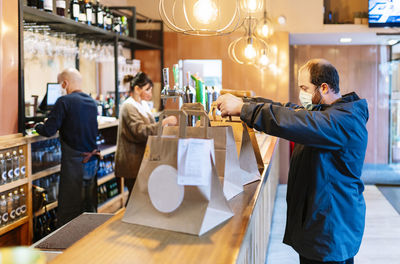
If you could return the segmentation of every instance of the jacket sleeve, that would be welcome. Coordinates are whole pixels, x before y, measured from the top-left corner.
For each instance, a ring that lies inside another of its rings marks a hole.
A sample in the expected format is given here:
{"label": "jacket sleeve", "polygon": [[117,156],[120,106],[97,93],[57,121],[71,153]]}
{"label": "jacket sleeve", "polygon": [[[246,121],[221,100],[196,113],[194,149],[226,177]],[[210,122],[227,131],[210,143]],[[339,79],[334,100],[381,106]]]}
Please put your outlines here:
{"label": "jacket sleeve", "polygon": [[329,111],[309,111],[302,109],[297,109],[280,106],[268,103],[262,104],[251,104],[245,103],[241,112],[241,120],[251,127],[268,134],[286,139],[301,144],[326,149],[337,150],[343,147],[346,143],[349,136],[345,123],[350,123],[345,118],[351,116],[351,113],[345,112],[333,114]]}
{"label": "jacket sleeve", "polygon": [[135,143],[139,143],[146,142],[148,136],[155,135],[157,134],[157,129],[158,123],[153,123],[149,124],[144,121],[143,117],[134,106],[130,105],[124,105],[124,109],[122,109],[123,113],[122,117],[125,124],[131,136],[126,137]]}
{"label": "jacket sleeve", "polygon": [[43,136],[50,137],[56,134],[57,130],[59,130],[62,124],[65,117],[66,107],[65,103],[62,99],[62,97],[58,99],[57,100],[45,123],[43,124],[39,124],[35,126],[35,130],[41,135]]}

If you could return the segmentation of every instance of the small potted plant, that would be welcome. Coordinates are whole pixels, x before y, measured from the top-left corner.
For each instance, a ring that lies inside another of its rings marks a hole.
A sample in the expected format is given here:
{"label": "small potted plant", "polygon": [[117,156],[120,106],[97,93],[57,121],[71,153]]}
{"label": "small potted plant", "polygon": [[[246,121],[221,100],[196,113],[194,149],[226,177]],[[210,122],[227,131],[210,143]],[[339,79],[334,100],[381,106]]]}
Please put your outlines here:
{"label": "small potted plant", "polygon": [[362,12],[361,15],[361,21],[362,19],[361,23],[364,25],[368,25],[368,19],[369,21],[368,17],[369,18],[368,12]]}
{"label": "small potted plant", "polygon": [[362,22],[362,13],[360,12],[355,12],[354,15],[354,24],[361,24]]}

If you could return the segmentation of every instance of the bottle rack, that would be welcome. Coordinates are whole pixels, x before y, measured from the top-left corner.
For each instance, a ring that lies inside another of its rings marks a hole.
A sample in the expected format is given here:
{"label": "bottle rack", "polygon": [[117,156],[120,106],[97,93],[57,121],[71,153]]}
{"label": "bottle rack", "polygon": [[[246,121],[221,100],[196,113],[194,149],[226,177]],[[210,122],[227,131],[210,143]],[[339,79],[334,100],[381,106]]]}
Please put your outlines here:
{"label": "bottle rack", "polygon": [[[5,193],[6,195],[17,188],[24,188],[26,199],[27,211],[26,215],[5,226],[0,226],[0,246],[25,245],[29,245],[33,238],[34,229],[33,222],[42,217],[42,222],[46,217],[43,215],[52,210],[57,210],[58,205],[58,201],[53,199],[54,194],[49,195],[50,201],[42,208],[33,213],[32,204],[32,183],[39,185],[47,177],[60,173],[60,164],[32,173],[32,151],[38,143],[49,140],[56,142],[58,135],[48,138],[37,136],[30,136],[24,137],[20,134],[13,136],[0,137],[0,153],[6,152],[15,149],[22,149],[25,156],[26,177],[0,186],[0,194]],[[99,125],[99,132],[104,136],[104,143],[100,145],[102,155],[106,157],[105,167],[104,171],[97,181],[98,186],[105,186],[107,199],[98,205],[98,212],[103,213],[113,213],[124,207],[128,196],[128,192],[124,186],[123,179],[116,178],[113,168],[113,156],[116,149],[116,141],[118,122],[112,122]],[[50,181],[50,193],[54,181]],[[115,192],[110,194],[111,187]]]}

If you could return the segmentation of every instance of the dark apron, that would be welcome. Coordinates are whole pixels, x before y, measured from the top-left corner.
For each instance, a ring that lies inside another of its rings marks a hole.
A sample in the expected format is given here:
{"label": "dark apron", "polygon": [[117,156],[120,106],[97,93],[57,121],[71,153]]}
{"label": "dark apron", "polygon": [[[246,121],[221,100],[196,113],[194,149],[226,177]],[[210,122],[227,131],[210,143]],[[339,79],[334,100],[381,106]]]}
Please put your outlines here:
{"label": "dark apron", "polygon": [[[78,216],[84,212],[86,203],[83,177],[85,172],[85,165],[83,162],[83,152],[78,151],[71,148],[64,142],[60,139],[62,153],[58,202],[58,226],[61,226]],[[91,196],[95,202],[97,208],[97,181],[96,177],[93,177],[93,184],[91,184],[89,191]]]}

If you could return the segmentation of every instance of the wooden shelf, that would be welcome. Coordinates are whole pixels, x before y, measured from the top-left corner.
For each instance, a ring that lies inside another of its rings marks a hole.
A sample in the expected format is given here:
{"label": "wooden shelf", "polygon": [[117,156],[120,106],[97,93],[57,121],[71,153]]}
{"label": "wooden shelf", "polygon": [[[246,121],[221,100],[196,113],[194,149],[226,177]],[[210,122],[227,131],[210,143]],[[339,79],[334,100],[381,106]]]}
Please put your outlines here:
{"label": "wooden shelf", "polygon": [[111,206],[118,202],[119,203],[121,204],[122,202],[122,194],[118,194],[118,195],[110,199],[99,206],[98,207],[98,213],[101,213],[106,212],[106,209]]}
{"label": "wooden shelf", "polygon": [[55,166],[44,170],[33,174],[32,177],[32,179],[33,181],[50,175],[56,173],[60,172],[61,165],[60,164]]}
{"label": "wooden shelf", "polygon": [[116,145],[105,145],[101,146],[100,144],[99,148],[102,156],[105,156],[112,153],[115,153],[116,149]]}
{"label": "wooden shelf", "polygon": [[0,193],[2,193],[15,188],[28,183],[28,178],[25,178],[14,181],[10,183],[5,184],[0,186]]}
{"label": "wooden shelf", "polygon": [[[47,212],[48,211],[49,211],[56,208],[57,206],[58,208],[58,201],[55,201],[51,203],[46,205]],[[44,206],[43,208],[39,210],[36,212],[34,212],[34,216],[37,217],[45,213],[46,211]]]}
{"label": "wooden shelf", "polygon": [[99,130],[107,128],[112,127],[118,126],[119,122],[117,119],[116,121],[110,122],[105,122],[101,124],[98,125],[98,128]]}
{"label": "wooden shelf", "polygon": [[36,23],[42,25],[48,25],[52,30],[57,31],[64,32],[72,34],[76,34],[77,37],[81,37],[87,39],[92,39],[109,41],[117,39],[117,41],[121,41],[129,45],[133,44],[136,49],[158,49],[162,50],[163,47],[134,38],[117,34],[117,33],[105,30],[101,28],[94,26],[90,26],[86,24],[78,22],[68,18],[59,16],[55,14],[43,11],[27,6],[23,6],[23,18],[25,22],[32,23]]}
{"label": "wooden shelf", "polygon": [[115,178],[116,178],[114,172],[111,173],[98,179],[97,184],[99,186]]}
{"label": "wooden shelf", "polygon": [[0,236],[20,226],[28,222],[29,221],[29,217],[28,216],[24,216],[24,217],[11,224],[5,226],[0,228]]}

